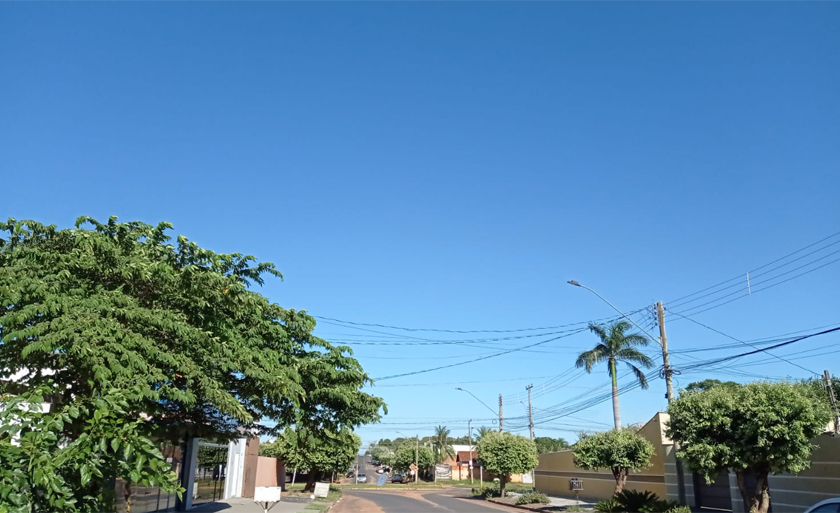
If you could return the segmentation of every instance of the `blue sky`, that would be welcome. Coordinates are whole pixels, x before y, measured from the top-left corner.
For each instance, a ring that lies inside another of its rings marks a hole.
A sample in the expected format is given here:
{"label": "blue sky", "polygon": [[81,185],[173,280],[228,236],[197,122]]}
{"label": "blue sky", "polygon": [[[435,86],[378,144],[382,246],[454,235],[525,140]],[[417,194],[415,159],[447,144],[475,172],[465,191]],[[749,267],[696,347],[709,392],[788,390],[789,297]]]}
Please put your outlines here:
{"label": "blue sky", "polygon": [[[840,160],[840,5],[833,3],[231,3],[0,4],[0,184],[0,215],[70,225],[78,215],[173,222],[179,232],[214,250],[246,252],[276,263],[286,276],[262,289],[275,302],[325,317],[409,327],[472,330],[514,329],[562,325],[612,315],[595,296],[564,283],[577,278],[628,311],[676,299],[758,267],[840,230],[837,165]],[[544,383],[571,367],[575,353],[594,344],[593,335],[582,333],[532,348],[445,370],[382,381],[373,389],[390,404],[386,424],[361,429],[365,443],[400,432],[429,434],[436,423],[466,435],[466,418],[486,419],[491,413],[469,396],[453,389],[460,383],[493,407],[503,392],[508,416],[521,416],[524,385]],[[835,264],[696,316],[696,320],[744,341],[840,322],[837,299],[840,265]],[[373,378],[455,363],[545,340],[537,337],[483,343],[485,347],[394,345],[408,340],[322,323],[317,333],[333,341],[389,341],[384,345],[355,345],[356,353]],[[735,343],[725,337],[669,314],[668,334],[676,369],[692,362],[677,351]],[[570,437],[579,429],[600,429],[611,422],[611,405],[605,401],[570,418],[536,425],[537,434]],[[666,404],[660,379],[648,389],[621,396],[624,422],[645,421]],[[534,397],[536,413],[608,382],[604,368],[590,375],[570,374],[567,386]],[[734,369],[768,377],[807,377],[807,370],[759,355],[743,361]],[[837,335],[825,335],[778,350],[779,356],[815,349],[837,343]],[[824,256],[810,268],[831,262],[834,245],[767,275],[766,279]],[[837,367],[837,353],[795,360],[814,371]],[[679,386],[704,377],[745,380],[725,372],[677,375]],[[387,331],[435,340],[492,337]],[[743,350],[730,349],[692,355],[707,359]]]}

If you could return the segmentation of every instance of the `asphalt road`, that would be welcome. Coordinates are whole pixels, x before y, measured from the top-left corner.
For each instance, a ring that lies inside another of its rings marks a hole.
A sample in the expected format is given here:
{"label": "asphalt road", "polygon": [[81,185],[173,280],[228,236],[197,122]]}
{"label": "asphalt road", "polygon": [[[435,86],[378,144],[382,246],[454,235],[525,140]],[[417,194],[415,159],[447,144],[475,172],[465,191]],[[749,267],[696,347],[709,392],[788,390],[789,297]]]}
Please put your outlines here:
{"label": "asphalt road", "polygon": [[[368,456],[359,455],[356,459],[356,464],[358,467],[358,472],[366,474],[367,478],[367,483],[376,483],[377,474],[376,473],[376,467],[370,464],[371,458]],[[352,482],[355,480],[352,478],[347,481]]]}
{"label": "asphalt road", "polygon": [[358,490],[344,490],[344,496],[335,510],[335,513],[494,513],[511,510],[501,506],[489,505],[482,500],[473,499],[465,489],[452,488],[443,490],[394,492]]}

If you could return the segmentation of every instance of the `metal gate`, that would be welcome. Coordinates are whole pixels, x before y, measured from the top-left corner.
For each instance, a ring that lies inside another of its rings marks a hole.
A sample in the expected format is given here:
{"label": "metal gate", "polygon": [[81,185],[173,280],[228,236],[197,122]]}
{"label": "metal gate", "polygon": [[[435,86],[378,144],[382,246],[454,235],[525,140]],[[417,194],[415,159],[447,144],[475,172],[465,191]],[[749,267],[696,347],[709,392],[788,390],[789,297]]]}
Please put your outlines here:
{"label": "metal gate", "polygon": [[217,444],[201,441],[198,445],[198,452],[193,494],[193,505],[210,502],[222,499],[224,492],[224,485],[226,477],[228,449],[228,445]]}
{"label": "metal gate", "polygon": [[728,471],[724,471],[716,477],[712,483],[707,484],[705,478],[695,473],[693,479],[696,503],[698,508],[706,508],[718,510],[732,511],[732,504],[729,481],[729,475]]}

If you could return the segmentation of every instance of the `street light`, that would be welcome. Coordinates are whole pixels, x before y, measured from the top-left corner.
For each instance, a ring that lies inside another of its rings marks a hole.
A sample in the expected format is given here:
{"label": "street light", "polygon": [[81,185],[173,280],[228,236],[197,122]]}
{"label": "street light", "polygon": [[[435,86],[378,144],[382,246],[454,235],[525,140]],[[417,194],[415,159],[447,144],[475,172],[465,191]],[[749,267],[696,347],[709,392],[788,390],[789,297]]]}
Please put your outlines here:
{"label": "street light", "polygon": [[495,411],[471,392],[465,389],[458,387],[457,386],[456,390],[462,391],[467,393],[477,400],[478,401],[494,414],[494,417],[498,413]]}
{"label": "street light", "polygon": [[568,280],[568,284],[588,290],[594,294],[600,299],[607,304],[617,312],[624,318],[630,322],[648,336],[648,337],[661,345],[661,341],[659,338],[652,335],[644,328],[639,325],[623,312],[608,300],[591,288],[584,285],[574,280]]}

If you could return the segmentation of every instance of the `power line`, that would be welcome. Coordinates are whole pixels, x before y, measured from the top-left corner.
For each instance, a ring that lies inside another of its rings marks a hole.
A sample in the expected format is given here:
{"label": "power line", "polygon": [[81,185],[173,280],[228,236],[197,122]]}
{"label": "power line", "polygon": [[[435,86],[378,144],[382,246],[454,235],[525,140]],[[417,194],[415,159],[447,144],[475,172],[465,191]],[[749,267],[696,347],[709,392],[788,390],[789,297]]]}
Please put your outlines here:
{"label": "power line", "polygon": [[[815,242],[765,264],[747,272],[751,273],[757,271],[784,260],[807,249],[840,235],[840,231],[839,231]],[[667,301],[667,303],[672,304],[677,303],[682,300],[713,289],[731,282],[735,280],[743,280],[746,274],[739,274],[739,275],[719,283],[673,300]]]}
{"label": "power line", "polygon": [[481,361],[515,352],[544,344],[585,331],[586,327],[568,334],[555,337],[529,345],[504,351],[474,359],[438,367],[393,375],[377,378],[374,381],[379,381],[414,375],[455,367]]}
{"label": "power line", "polygon": [[[358,326],[375,327],[412,332],[429,332],[452,333],[464,334],[465,333],[509,333],[533,331],[540,331],[558,329],[600,321],[611,319],[614,317],[607,317],[586,321],[582,321],[554,326],[511,329],[493,330],[457,330],[433,328],[413,328],[391,325],[372,323],[366,323],[344,320],[323,316],[313,315],[316,319],[320,319],[330,324],[339,323],[341,325]],[[641,310],[637,310],[629,313],[632,314]]]}
{"label": "power line", "polygon": [[[712,331],[744,345],[752,347],[755,349],[761,349],[754,344],[741,340],[723,332],[682,314],[678,312],[673,312],[673,313],[706,329]],[[820,375],[814,371],[813,371],[768,351],[767,354],[775,358],[812,374]]]}
{"label": "power line", "polygon": [[[774,287],[811,273],[835,263],[840,262],[840,257],[822,265],[799,274],[779,282],[763,287],[756,289],[752,289],[750,293],[741,293],[741,295],[729,300],[699,311],[693,312],[692,315],[696,315],[725,305],[742,298],[747,297]],[[688,312],[704,306],[712,304],[738,293],[740,291],[736,291],[705,303],[683,310],[682,313]],[[758,283],[765,283],[808,266],[823,258],[814,261],[781,274],[764,280]],[[839,252],[838,251],[825,256],[829,256]]]}

